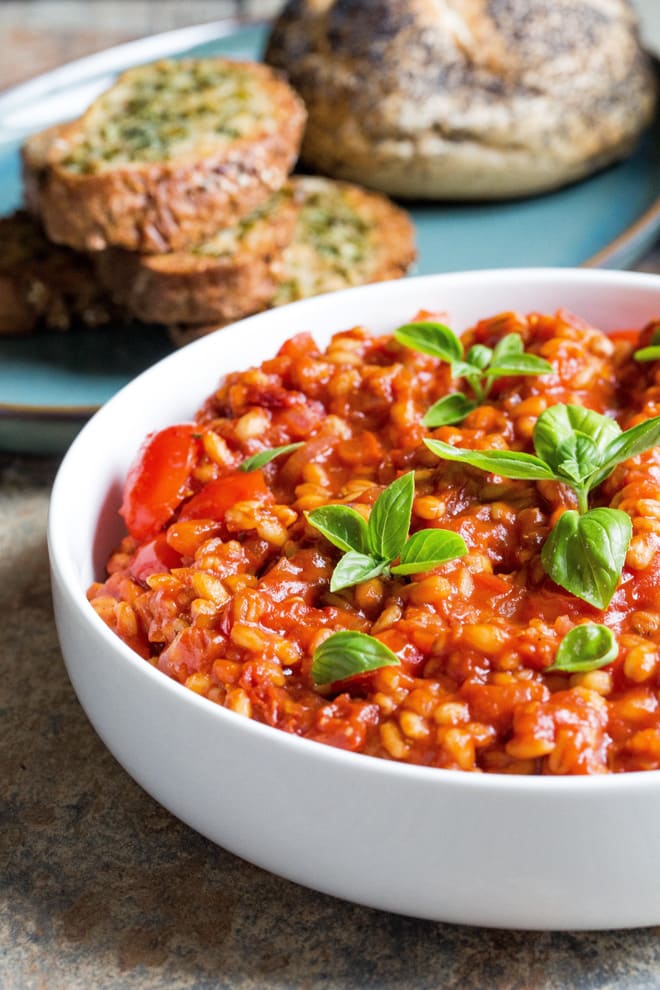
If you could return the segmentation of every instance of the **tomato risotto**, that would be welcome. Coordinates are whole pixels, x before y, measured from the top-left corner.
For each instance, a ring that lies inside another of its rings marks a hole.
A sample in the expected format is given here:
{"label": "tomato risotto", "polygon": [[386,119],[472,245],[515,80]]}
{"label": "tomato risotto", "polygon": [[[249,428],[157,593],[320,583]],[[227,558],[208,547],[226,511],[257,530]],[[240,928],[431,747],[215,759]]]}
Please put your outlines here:
{"label": "tomato risotto", "polygon": [[660,324],[610,337],[562,311],[554,316],[505,313],[480,322],[460,338],[430,313],[389,335],[376,337],[360,326],[335,335],[323,351],[307,333],[288,340],[270,361],[226,377],[194,418],[148,436],[127,477],[121,510],[129,533],[108,560],[106,580],[89,588],[89,599],[101,618],[144,660],[215,704],[284,731],[351,751],[424,766],[494,773],[566,775],[660,769]]}

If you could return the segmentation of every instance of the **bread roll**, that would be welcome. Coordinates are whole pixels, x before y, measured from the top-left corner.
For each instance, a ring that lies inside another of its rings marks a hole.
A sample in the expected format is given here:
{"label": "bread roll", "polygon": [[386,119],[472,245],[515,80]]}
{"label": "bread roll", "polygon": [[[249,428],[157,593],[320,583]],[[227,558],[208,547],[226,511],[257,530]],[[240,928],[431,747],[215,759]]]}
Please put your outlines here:
{"label": "bread roll", "polygon": [[628,154],[653,113],[656,84],[650,60],[640,47],[635,13],[626,0],[308,0],[289,0],[271,32],[265,58],[271,65],[284,69],[307,105],[308,122],[303,144],[303,161],[325,174],[358,182],[395,196],[430,199],[490,199],[521,196],[552,189],[584,176]]}

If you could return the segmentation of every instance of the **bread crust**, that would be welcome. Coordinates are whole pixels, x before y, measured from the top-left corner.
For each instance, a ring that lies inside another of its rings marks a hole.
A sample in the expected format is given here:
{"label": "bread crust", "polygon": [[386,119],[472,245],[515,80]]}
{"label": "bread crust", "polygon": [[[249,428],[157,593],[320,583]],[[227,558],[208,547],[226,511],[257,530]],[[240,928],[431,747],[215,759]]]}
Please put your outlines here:
{"label": "bread crust", "polygon": [[37,315],[27,302],[20,287],[13,277],[0,272],[0,336],[23,335],[30,334],[34,329],[37,323]]}
{"label": "bread crust", "polygon": [[379,0],[366,4],[351,0],[289,0],[271,32],[265,60],[286,71],[308,106],[308,123],[302,147],[303,160],[326,174],[364,184],[396,196],[430,199],[485,199],[520,196],[552,189],[588,174],[628,154],[653,113],[657,86],[649,57],[640,48],[636,18],[628,0]]}
{"label": "bread crust", "polygon": [[26,209],[35,217],[39,217],[41,198],[41,190],[48,167],[48,154],[56,138],[63,138],[71,124],[65,123],[55,125],[29,136],[23,144],[20,151],[21,157],[23,188],[23,199]]}
{"label": "bread crust", "polygon": [[266,206],[237,225],[191,251],[156,255],[141,255],[116,249],[100,252],[95,259],[98,279],[115,301],[135,317],[145,322],[171,324],[194,324],[232,321],[267,306],[275,290],[272,266],[274,257],[284,249],[291,239],[299,210],[293,199],[292,189],[285,187]]}
{"label": "bread crust", "polygon": [[[242,73],[269,112],[253,118],[246,134],[189,150],[170,159],[151,161],[123,161],[107,167],[100,159],[91,161],[94,170],[76,171],[70,164],[100,114],[100,101],[130,87],[135,72],[155,71],[153,66],[125,72],[112,89],[93,104],[82,118],[57,133],[43,154],[23,154],[30,206],[38,212],[51,239],[80,250],[97,251],[112,246],[148,253],[163,253],[186,249],[210,236],[220,227],[233,225],[269,198],[282,185],[296,160],[305,121],[304,105],[288,84],[267,66],[216,59],[208,62]],[[176,67],[185,72],[194,62],[183,60]]]}

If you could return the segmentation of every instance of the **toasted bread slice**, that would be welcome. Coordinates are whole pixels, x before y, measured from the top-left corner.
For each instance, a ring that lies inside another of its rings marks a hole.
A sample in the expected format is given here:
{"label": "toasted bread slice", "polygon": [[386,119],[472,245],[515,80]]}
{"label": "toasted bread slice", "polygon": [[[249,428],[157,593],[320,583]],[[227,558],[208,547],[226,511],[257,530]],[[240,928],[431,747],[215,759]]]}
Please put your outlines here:
{"label": "toasted bread slice", "polygon": [[164,253],[186,249],[246,216],[281,188],[296,159],[306,118],[303,104],[287,83],[268,67],[254,63],[208,58],[195,60],[165,60],[126,71],[110,89],[95,100],[81,119],[29,144],[24,155],[31,206],[39,212],[50,239],[81,250],[97,251],[112,246],[149,253]]}
{"label": "toasted bread slice", "polygon": [[195,324],[232,321],[268,305],[276,289],[272,266],[273,260],[291,240],[299,209],[294,200],[293,188],[288,184],[261,207],[232,227],[221,230],[212,238],[187,251],[158,255],[142,255],[117,249],[100,252],[96,257],[96,266],[99,279],[116,302],[143,322]]}
{"label": "toasted bread slice", "polygon": [[[279,306],[289,302],[352,286],[393,279],[404,275],[416,257],[413,225],[407,214],[384,197],[352,185],[316,177],[294,176],[290,181],[298,211],[297,221],[291,243],[272,261],[271,274],[276,286],[265,308]],[[212,325],[169,325],[169,334],[175,346],[182,346],[221,327],[226,321]],[[257,310],[245,309],[239,316],[248,316]]]}
{"label": "toasted bread slice", "polygon": [[416,257],[414,228],[408,214],[382,195],[366,191],[359,186],[317,177],[302,176],[295,179],[296,197],[300,210],[294,236],[289,246],[273,263],[273,272],[277,282],[277,288],[270,305],[275,306],[316,295],[357,285],[394,279],[406,274]]}
{"label": "toasted bread slice", "polygon": [[27,334],[39,329],[63,331],[77,325],[96,326],[106,323],[118,316],[116,309],[104,291],[99,288],[92,265],[87,257],[49,242],[37,222],[24,211],[18,211],[11,216],[0,218],[0,335]]}

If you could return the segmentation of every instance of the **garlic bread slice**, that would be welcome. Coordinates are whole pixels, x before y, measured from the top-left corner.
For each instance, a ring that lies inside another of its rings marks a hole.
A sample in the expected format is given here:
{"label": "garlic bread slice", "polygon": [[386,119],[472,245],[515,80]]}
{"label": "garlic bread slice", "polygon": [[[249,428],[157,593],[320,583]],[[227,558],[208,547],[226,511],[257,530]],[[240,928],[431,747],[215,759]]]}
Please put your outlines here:
{"label": "garlic bread slice", "polygon": [[275,306],[316,295],[353,286],[398,278],[405,274],[416,258],[414,229],[408,214],[385,197],[351,184],[318,177],[301,176],[294,179],[296,200],[299,206],[298,219],[292,242],[272,264],[277,288],[270,305]]}
{"label": "garlic bread slice", "polygon": [[0,219],[0,335],[23,335],[38,330],[66,331],[76,326],[97,327],[121,316],[106,293],[99,287],[92,264],[88,257],[49,242],[36,221],[24,211],[18,211],[11,215]]}
{"label": "garlic bread slice", "polygon": [[194,324],[232,321],[268,305],[276,287],[272,268],[273,260],[291,240],[298,213],[291,186],[287,185],[266,203],[231,227],[220,230],[211,238],[188,250],[157,255],[143,255],[112,248],[96,255],[96,268],[99,280],[115,301],[135,317],[145,322]]}
{"label": "garlic bread slice", "polygon": [[[414,227],[406,212],[381,195],[369,192],[357,186],[318,177],[294,176],[289,180],[298,216],[291,241],[273,260],[270,275],[276,286],[266,305],[252,309],[245,308],[234,319],[251,315],[259,309],[270,308],[316,295],[367,283],[390,280],[403,276],[416,258]],[[221,327],[229,321],[192,325],[183,320],[167,329],[175,346],[182,346]]]}
{"label": "garlic bread slice", "polygon": [[90,106],[81,119],[55,133],[48,146],[37,150],[38,170],[27,161],[27,172],[38,172],[38,181],[30,183],[32,207],[38,210],[50,239],[77,249],[95,251],[111,246],[149,253],[165,253],[185,249],[213,235],[219,228],[233,225],[264,202],[282,186],[297,157],[305,121],[304,104],[278,74],[264,65],[216,58],[197,59],[165,60],[128,70]]}

